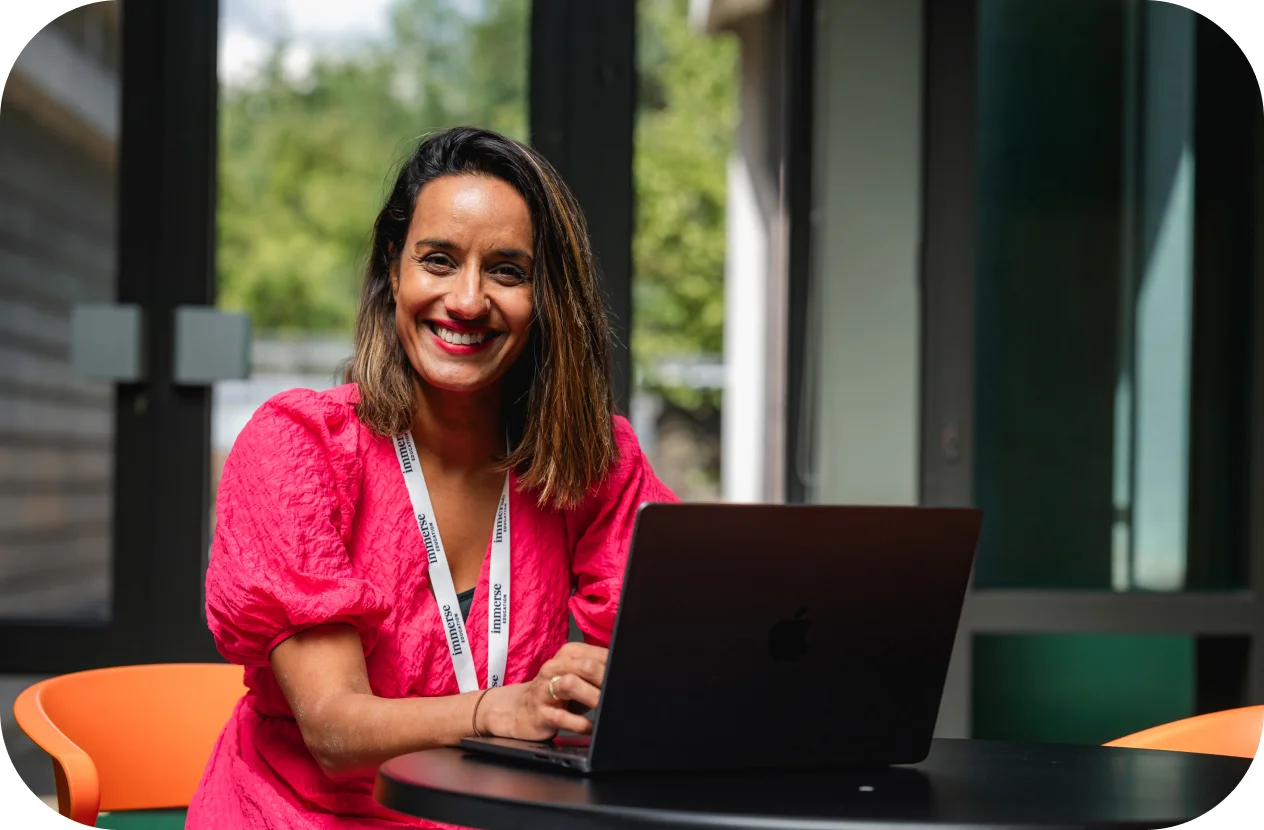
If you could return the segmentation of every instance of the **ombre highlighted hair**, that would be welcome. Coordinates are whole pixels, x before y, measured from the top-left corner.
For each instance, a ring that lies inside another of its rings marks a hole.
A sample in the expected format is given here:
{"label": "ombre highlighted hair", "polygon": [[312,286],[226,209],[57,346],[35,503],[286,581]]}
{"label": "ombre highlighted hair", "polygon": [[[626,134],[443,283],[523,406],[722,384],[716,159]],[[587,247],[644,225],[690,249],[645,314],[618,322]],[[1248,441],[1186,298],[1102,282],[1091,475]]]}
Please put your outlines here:
{"label": "ombre highlighted hair", "polygon": [[359,386],[358,418],[376,433],[388,437],[409,430],[413,421],[415,372],[398,337],[390,276],[392,263],[403,251],[419,193],[427,183],[439,177],[470,174],[494,177],[513,187],[527,203],[534,229],[532,288],[534,309],[529,343],[504,377],[503,414],[514,447],[501,466],[517,472],[519,489],[534,492],[540,505],[564,510],[576,506],[606,475],[618,455],[612,425],[614,410],[610,369],[611,329],[598,286],[586,223],[576,199],[553,167],[532,148],[489,130],[461,127],[426,136],[402,167],[374,226],[355,329],[353,356],[344,379]]}

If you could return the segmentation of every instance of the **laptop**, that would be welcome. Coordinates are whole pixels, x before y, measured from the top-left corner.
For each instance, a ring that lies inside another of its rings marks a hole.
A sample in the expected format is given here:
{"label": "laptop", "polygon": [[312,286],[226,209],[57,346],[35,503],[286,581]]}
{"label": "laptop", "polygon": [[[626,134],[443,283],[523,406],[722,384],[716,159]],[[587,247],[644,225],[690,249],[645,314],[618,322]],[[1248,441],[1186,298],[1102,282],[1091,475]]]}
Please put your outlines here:
{"label": "laptop", "polygon": [[744,770],[913,764],[928,754],[981,526],[981,512],[966,508],[884,507],[645,503],[638,510],[604,681],[591,736],[564,736],[542,743],[496,738],[467,738],[459,745],[466,751],[582,773]]}

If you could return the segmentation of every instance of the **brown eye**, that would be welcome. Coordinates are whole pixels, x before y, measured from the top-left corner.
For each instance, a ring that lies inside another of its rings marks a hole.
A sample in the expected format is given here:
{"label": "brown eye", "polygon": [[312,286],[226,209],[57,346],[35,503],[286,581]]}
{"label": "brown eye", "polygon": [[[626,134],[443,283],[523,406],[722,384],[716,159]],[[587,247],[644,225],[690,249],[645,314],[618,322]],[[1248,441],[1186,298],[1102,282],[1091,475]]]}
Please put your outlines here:
{"label": "brown eye", "polygon": [[421,260],[421,264],[429,270],[436,271],[441,271],[450,270],[455,266],[450,257],[442,253],[433,253],[425,257]]}
{"label": "brown eye", "polygon": [[502,284],[513,285],[520,284],[528,279],[526,272],[522,269],[512,265],[500,265],[492,272]]}

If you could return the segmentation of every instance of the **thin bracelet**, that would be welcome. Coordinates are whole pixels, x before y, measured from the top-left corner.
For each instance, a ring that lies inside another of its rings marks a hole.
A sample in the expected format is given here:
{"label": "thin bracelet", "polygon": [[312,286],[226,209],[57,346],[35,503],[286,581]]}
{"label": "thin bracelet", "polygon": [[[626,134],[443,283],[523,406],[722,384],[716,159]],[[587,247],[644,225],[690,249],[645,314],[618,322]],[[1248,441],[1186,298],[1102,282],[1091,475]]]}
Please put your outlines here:
{"label": "thin bracelet", "polygon": [[474,708],[472,718],[472,726],[475,737],[481,738],[486,737],[481,732],[477,724],[477,715],[483,699],[490,690],[490,686],[488,689],[484,689],[479,696]]}

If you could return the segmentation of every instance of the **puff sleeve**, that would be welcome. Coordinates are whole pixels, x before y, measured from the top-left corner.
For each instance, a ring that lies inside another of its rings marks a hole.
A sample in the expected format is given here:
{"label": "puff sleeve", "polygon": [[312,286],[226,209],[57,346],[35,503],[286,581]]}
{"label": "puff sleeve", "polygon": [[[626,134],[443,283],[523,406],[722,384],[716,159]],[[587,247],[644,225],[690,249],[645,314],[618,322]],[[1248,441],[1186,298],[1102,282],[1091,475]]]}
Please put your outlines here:
{"label": "puff sleeve", "polygon": [[360,468],[357,452],[359,425],[349,407],[311,390],[295,390],[278,395],[262,406],[238,437],[226,462],[217,497],[217,521],[206,584],[207,619],[219,652],[229,661],[249,667],[266,667],[273,647],[304,628],[334,622],[350,623],[359,631],[366,654],[374,647],[378,628],[391,610],[383,594],[354,569],[346,548],[359,490]]}
{"label": "puff sleeve", "polygon": [[675,502],[679,499],[658,479],[643,452],[631,426],[624,417],[615,416],[614,428],[619,457],[606,479],[580,507],[569,515],[570,538],[575,539],[572,566],[576,589],[570,600],[570,609],[587,642],[608,646],[614,623],[637,509],[644,502]]}

